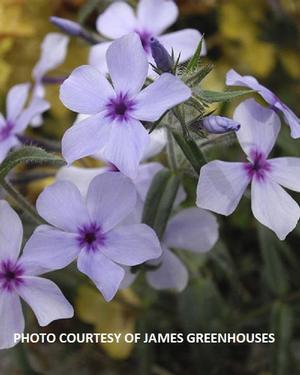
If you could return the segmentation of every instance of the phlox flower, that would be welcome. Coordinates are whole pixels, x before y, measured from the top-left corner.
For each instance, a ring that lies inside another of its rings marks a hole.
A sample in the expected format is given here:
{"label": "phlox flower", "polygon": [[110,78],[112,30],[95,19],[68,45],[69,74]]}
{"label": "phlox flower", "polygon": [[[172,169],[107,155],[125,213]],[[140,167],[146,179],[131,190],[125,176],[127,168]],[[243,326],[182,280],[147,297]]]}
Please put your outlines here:
{"label": "phlox flower", "polygon": [[124,174],[134,178],[137,172],[138,165],[149,142],[149,134],[140,121],[147,121],[152,122],[158,120],[166,111],[189,98],[191,94],[191,90],[172,74],[166,73],[162,75],[154,82],[141,91],[147,76],[148,64],[144,50],[137,34],[132,33],[112,43],[109,48],[106,56],[112,84],[95,68],[91,66],[82,66],[74,70],[69,77],[61,86],[60,97],[66,107],[79,113],[93,115],[86,119],[76,124],[67,130],[62,140],[62,152],[64,157],[69,164],[78,159],[100,152],[104,159],[112,163]]}
{"label": "phlox flower", "polygon": [[136,190],[131,180],[120,173],[108,172],[95,177],[90,184],[85,199],[75,185],[67,181],[60,181],[48,187],[42,192],[37,201],[37,209],[39,213],[51,225],[43,225],[37,228],[27,244],[35,255],[37,260],[41,260],[46,268],[62,268],[69,264],[77,258],[77,268],[92,280],[103,295],[106,301],[110,301],[117,291],[124,276],[125,272],[121,265],[128,266],[138,265],[150,259],[155,259],[161,255],[161,250],[159,242],[153,230],[145,224],[127,225],[119,225],[130,213],[134,209],[136,202]]}
{"label": "phlox flower", "polygon": [[226,80],[226,84],[229,86],[241,86],[248,87],[256,91],[270,106],[273,109],[277,112],[281,112],[283,116],[285,121],[289,126],[291,130],[291,138],[300,138],[300,120],[292,110],[284,103],[272,92],[268,89],[259,83],[254,77],[250,76],[242,76],[236,72],[232,69],[227,73]]}
{"label": "phlox flower", "polygon": [[23,333],[25,324],[21,304],[20,297],[29,304],[36,316],[40,325],[45,326],[52,322],[53,320],[69,318],[73,317],[73,308],[65,298],[58,287],[52,281],[39,277],[45,270],[40,264],[38,260],[33,258],[29,247],[25,248],[23,254],[18,258],[22,242],[23,232],[22,224],[17,214],[9,205],[6,201],[0,201],[0,349],[10,348],[15,345],[14,338],[14,333]]}
{"label": "phlox flower", "polygon": [[[153,261],[149,261],[145,264],[150,266],[146,274],[146,278],[149,284],[155,289],[172,289],[180,292],[187,286],[188,280],[188,272],[185,266],[175,253],[171,249],[178,249],[186,251],[190,251],[197,254],[207,252],[214,246],[218,239],[218,224],[214,215],[197,207],[193,207],[181,211],[173,216],[168,223],[163,237],[161,241],[162,253],[161,257]],[[137,274],[132,272],[128,269],[125,279],[123,280],[122,287],[128,287],[134,280]]]}
{"label": "phlox flower", "polygon": [[[69,41],[68,37],[62,34],[58,33],[48,33],[45,37],[41,45],[41,52],[40,57],[38,61],[34,67],[32,72],[32,76],[35,82],[33,90],[33,98],[44,98],[45,94],[45,91],[43,83],[43,79],[48,72],[54,69],[64,62],[67,53],[67,49]],[[42,125],[42,118],[39,114],[31,120],[31,125],[36,127]]]}
{"label": "phlox flower", "polygon": [[275,232],[282,241],[295,227],[299,219],[300,213],[299,206],[281,186],[300,192],[300,158],[292,157],[283,157],[267,159],[276,141],[280,128],[280,120],[276,113],[272,110],[261,106],[252,98],[241,103],[234,112],[234,120],[241,124],[241,128],[237,133],[238,140],[249,161],[247,162],[236,162],[212,161],[201,168],[197,191],[197,206],[225,215],[229,215],[235,210],[249,183],[251,183],[251,206],[253,214],[257,220]]}
{"label": "phlox flower", "polygon": [[[98,18],[96,24],[97,31],[104,36],[110,39],[114,40],[132,32],[136,32],[140,38],[144,49],[147,55],[149,62],[154,63],[151,53],[151,39],[156,38],[168,51],[171,56],[173,50],[176,57],[180,56],[180,62],[187,61],[194,53],[202,37],[199,31],[192,29],[186,29],[162,35],[161,34],[175,22],[178,16],[178,8],[174,1],[164,0],[139,0],[136,14],[131,6],[121,1],[117,1],[110,5]],[[97,68],[104,73],[108,72],[105,56],[107,50],[112,42],[105,42],[96,45],[90,49],[89,63]],[[206,54],[205,46],[203,45],[202,54]],[[149,74],[153,69],[149,68]]]}
{"label": "phlox flower", "polygon": [[36,97],[26,108],[25,106],[26,100],[27,102],[30,87],[29,83],[14,85],[9,91],[6,100],[6,119],[0,112],[0,163],[3,161],[9,151],[14,147],[20,144],[18,137],[23,133],[33,118],[38,115],[49,109],[49,104],[44,100]]}

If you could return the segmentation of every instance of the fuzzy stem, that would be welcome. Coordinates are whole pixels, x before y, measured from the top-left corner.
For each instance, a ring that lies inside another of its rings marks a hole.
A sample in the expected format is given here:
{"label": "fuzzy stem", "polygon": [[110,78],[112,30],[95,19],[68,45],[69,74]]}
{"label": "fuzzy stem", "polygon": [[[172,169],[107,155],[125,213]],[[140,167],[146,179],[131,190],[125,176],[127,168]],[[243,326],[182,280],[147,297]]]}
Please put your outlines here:
{"label": "fuzzy stem", "polygon": [[39,225],[45,223],[43,219],[39,216],[34,207],[16,190],[10,182],[3,180],[1,183],[1,185],[9,195],[17,204],[20,208],[30,216],[35,223]]}

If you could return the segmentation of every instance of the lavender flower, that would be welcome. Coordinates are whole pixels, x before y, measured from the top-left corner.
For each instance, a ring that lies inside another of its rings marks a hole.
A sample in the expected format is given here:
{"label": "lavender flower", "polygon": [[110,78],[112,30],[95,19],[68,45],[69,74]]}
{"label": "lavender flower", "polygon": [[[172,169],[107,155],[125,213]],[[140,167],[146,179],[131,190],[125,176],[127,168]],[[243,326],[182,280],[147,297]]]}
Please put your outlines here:
{"label": "lavender flower", "polygon": [[123,173],[133,178],[136,176],[138,165],[149,141],[148,133],[140,121],[157,121],[165,111],[186,100],[191,96],[191,90],[173,75],[166,73],[162,75],[152,84],[140,91],[147,77],[148,63],[140,40],[136,34],[132,33],[118,40],[112,44],[107,52],[107,60],[113,87],[103,75],[96,69],[90,66],[82,66],[74,70],[68,79],[61,86],[60,97],[65,106],[79,113],[90,114],[92,116],[68,129],[62,140],[62,150],[64,157],[69,164],[80,158],[100,152],[104,158],[113,164]]}
{"label": "lavender flower", "polygon": [[249,183],[251,182],[251,197],[252,211],[256,219],[275,232],[281,241],[295,228],[300,216],[300,210],[298,205],[285,191],[280,185],[292,190],[300,192],[300,158],[290,157],[283,157],[272,159],[267,158],[275,143],[280,129],[280,121],[276,113],[270,109],[265,108],[256,103],[252,98],[241,103],[237,108],[234,115],[234,120],[241,124],[241,128],[237,134],[238,140],[249,161],[248,163],[215,161],[210,162],[201,168],[197,191],[197,206],[225,215],[231,214],[237,206]]}
{"label": "lavender flower", "polygon": [[[136,14],[130,5],[120,1],[114,2],[97,18],[96,27],[99,33],[113,40],[117,39],[131,32],[136,32],[139,36],[145,51],[148,57],[149,62],[154,63],[151,53],[150,41],[152,37],[156,38],[167,50],[171,54],[173,50],[176,57],[180,55],[180,62],[187,61],[194,53],[201,39],[201,33],[194,29],[186,29],[163,35],[160,35],[177,20],[178,14],[178,7],[173,1],[163,0],[139,0]],[[112,42],[105,42],[92,47],[89,58],[89,63],[97,68],[104,73],[108,72],[105,58],[105,54],[111,43]],[[201,53],[206,54],[204,45]],[[148,72],[152,75],[151,67]]]}
{"label": "lavender flower", "polygon": [[14,85],[8,93],[6,101],[6,119],[0,112],[0,163],[3,161],[9,151],[20,144],[18,137],[20,135],[25,131],[30,122],[35,116],[39,115],[49,109],[49,103],[43,100],[44,99],[35,98],[28,107],[24,108],[26,101],[27,101],[30,87],[29,83]]}
{"label": "lavender flower", "polygon": [[232,69],[227,73],[226,80],[226,84],[230,86],[245,86],[257,91],[260,96],[277,112],[281,112],[282,113],[286,123],[288,124],[291,130],[291,138],[300,138],[300,120],[292,110],[278,98],[275,94],[265,87],[258,82],[254,77],[250,76],[242,76],[240,75]]}
{"label": "lavender flower", "polygon": [[238,131],[240,128],[240,124],[233,120],[225,117],[219,116],[215,116],[211,115],[206,117],[201,121],[201,125],[203,129],[210,133],[215,134],[223,134],[232,131]]}
{"label": "lavender flower", "polygon": [[52,16],[50,19],[51,23],[58,27],[63,31],[72,36],[79,36],[82,34],[82,30],[83,30],[80,24],[78,23],[64,18]]}
{"label": "lavender flower", "polygon": [[[34,68],[32,72],[33,79],[35,80],[35,83],[33,91],[33,98],[43,99],[45,95],[45,92],[43,84],[43,78],[49,71],[54,69],[61,64],[62,64],[65,59],[67,51],[67,47],[69,42],[69,38],[63,34],[57,33],[48,33],[44,39],[41,45],[41,53],[40,58]],[[42,125],[42,118],[39,114],[31,120],[31,125],[36,127]]]}
{"label": "lavender flower", "polygon": [[[161,257],[154,261],[150,261],[145,264],[154,268],[146,272],[146,278],[149,284],[155,289],[173,289],[179,291],[184,290],[188,282],[188,273],[186,267],[178,257],[170,250],[173,248],[183,250],[191,251],[199,254],[210,250],[215,244],[218,238],[218,224],[215,217],[211,213],[195,207],[182,210],[171,218],[168,224],[163,238],[161,244],[163,252]],[[125,279],[123,280],[122,287],[128,287],[134,280],[137,275],[128,270]]]}
{"label": "lavender flower", "polygon": [[23,333],[25,324],[21,306],[20,297],[28,303],[34,312],[41,326],[46,326],[54,320],[73,317],[73,308],[65,298],[58,287],[51,281],[37,276],[45,272],[38,259],[32,256],[30,246],[26,246],[23,255],[18,259],[19,254],[22,242],[23,232],[22,224],[18,216],[6,201],[0,201],[0,320],[1,324],[0,335],[0,349],[10,348],[15,345],[14,338],[14,333]]}
{"label": "lavender flower", "polygon": [[94,178],[89,186],[85,201],[76,186],[69,182],[63,181],[58,182],[44,190],[37,200],[37,210],[44,219],[53,226],[43,225],[37,228],[27,245],[30,246],[31,251],[43,264],[45,268],[63,268],[77,258],[78,269],[89,277],[101,292],[106,300],[110,301],[115,295],[124,276],[124,270],[120,265],[130,266],[137,265],[151,259],[155,259],[161,255],[161,249],[157,238],[153,230],[144,224],[130,225],[119,225],[129,214],[134,209],[136,202],[136,194],[134,186],[128,178],[118,173],[105,173]]}

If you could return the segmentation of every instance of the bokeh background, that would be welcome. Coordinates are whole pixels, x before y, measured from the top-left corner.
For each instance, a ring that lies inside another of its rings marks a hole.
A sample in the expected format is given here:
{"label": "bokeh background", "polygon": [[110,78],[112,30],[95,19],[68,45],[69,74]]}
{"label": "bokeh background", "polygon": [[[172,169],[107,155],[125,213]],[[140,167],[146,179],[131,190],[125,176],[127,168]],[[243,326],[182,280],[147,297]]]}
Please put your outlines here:
{"label": "bokeh background", "polygon": [[[0,374],[64,374],[68,371],[73,374],[102,375],[127,374],[150,375],[216,375],[296,375],[300,373],[300,224],[285,242],[279,242],[271,232],[258,224],[251,215],[250,200],[245,197],[234,214],[228,218],[219,218],[221,237],[214,249],[206,255],[185,257],[190,273],[190,284],[182,294],[152,291],[141,277],[133,288],[119,293],[114,301],[107,304],[85,278],[78,277],[71,267],[52,276],[75,306],[76,315],[73,320],[56,322],[44,329],[39,328],[30,310],[25,308],[28,332],[274,332],[276,336],[276,344],[205,345],[177,344],[135,345],[126,344],[92,345],[28,344],[0,353]],[[232,67],[242,74],[252,74],[272,90],[300,116],[300,0],[179,0],[180,17],[172,29],[192,27],[204,32],[208,48],[207,61],[213,62],[215,69],[204,81],[204,85],[211,90],[224,90],[225,73]],[[38,59],[41,41],[47,32],[57,31],[48,21],[49,16],[54,15],[79,21],[89,29],[94,31],[96,16],[111,2],[103,0],[0,0],[0,104],[3,108],[7,89],[14,84],[30,80],[32,69]],[[57,142],[74,119],[74,115],[65,109],[58,99],[58,87],[50,84],[47,88],[47,97],[53,106],[43,128],[31,132]],[[23,178],[30,171],[19,168],[13,180],[32,203],[43,187],[53,181],[55,169],[35,169],[33,178]],[[67,75],[74,67],[87,62],[88,46],[81,41],[72,38],[66,62],[50,75]],[[236,160],[241,154],[232,139],[205,150],[209,159]],[[274,155],[300,156],[300,141],[290,139],[288,127],[283,126]],[[217,107],[219,113],[230,116],[237,102]],[[186,206],[193,203],[193,184],[188,179],[185,183],[189,195]],[[95,162],[87,160],[88,166],[94,166]],[[33,230],[28,223],[27,233]]]}

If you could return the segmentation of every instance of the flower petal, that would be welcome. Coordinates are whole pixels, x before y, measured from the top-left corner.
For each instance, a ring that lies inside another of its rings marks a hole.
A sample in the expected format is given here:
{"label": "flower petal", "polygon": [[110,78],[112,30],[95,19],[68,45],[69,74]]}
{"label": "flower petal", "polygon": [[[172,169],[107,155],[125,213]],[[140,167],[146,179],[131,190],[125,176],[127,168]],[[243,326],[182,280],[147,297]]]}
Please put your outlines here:
{"label": "flower petal", "polygon": [[[162,44],[168,51],[171,55],[173,52],[176,60],[180,54],[179,62],[184,62],[191,58],[195,52],[198,46],[202,36],[198,30],[192,29],[186,29],[182,30],[163,35],[159,37],[159,40]],[[201,56],[206,55],[206,46],[204,42],[202,44]]]}
{"label": "flower petal", "polygon": [[124,277],[125,273],[124,269],[110,260],[105,256],[101,252],[89,253],[82,251],[78,259],[78,269],[85,274],[94,282],[96,286],[102,294],[104,298],[107,302],[111,301],[117,292]]}
{"label": "flower petal", "polygon": [[262,181],[253,178],[251,190],[251,197],[252,211],[256,219],[276,233],[276,234],[280,240],[284,240],[285,238],[296,226],[300,216],[300,209],[298,205],[282,187],[269,179]]}
{"label": "flower petal", "polygon": [[288,107],[283,103],[279,100],[278,102],[274,104],[274,107],[280,110],[282,113],[284,117],[285,121],[289,126],[291,130],[291,137],[295,139],[300,137],[300,118],[296,116],[296,114]]}
{"label": "flower petal", "polygon": [[106,55],[107,51],[111,44],[111,42],[102,42],[91,47],[90,49],[89,56],[89,61],[88,59],[89,64],[93,66],[99,70],[102,74],[106,74],[108,73],[108,69],[106,59]]}
{"label": "flower petal", "polygon": [[249,182],[249,178],[245,170],[244,163],[235,163],[219,161],[212,161],[201,168],[197,189],[197,201],[196,203],[198,207],[210,210],[223,215],[230,215],[236,208]]}
{"label": "flower petal", "polygon": [[280,120],[276,113],[272,110],[261,106],[253,99],[248,99],[240,104],[236,109],[234,113],[233,119],[241,125],[240,129],[237,133],[237,137],[242,148],[247,155],[250,156],[252,151],[256,151],[263,152],[267,158],[274,145],[278,136],[280,129]]}
{"label": "flower petal", "polygon": [[155,156],[161,152],[163,150],[167,143],[167,136],[166,129],[164,128],[158,128],[160,129],[156,129],[151,133],[150,134],[150,142],[143,155],[142,160],[146,160],[151,158]]}
{"label": "flower petal", "polygon": [[50,108],[50,103],[40,98],[34,98],[29,106],[24,110],[16,121],[15,132],[19,133],[24,131],[31,121],[37,116],[39,116]]}
{"label": "flower petal", "polygon": [[89,223],[89,216],[81,194],[75,185],[66,181],[59,181],[45,188],[38,198],[36,204],[38,213],[50,224],[60,229],[70,232],[76,233],[78,228],[83,224]]}
{"label": "flower petal", "polygon": [[1,324],[0,337],[0,349],[7,349],[12,347],[16,345],[16,342],[14,340],[14,334],[19,333],[19,334],[23,333],[25,325],[20,299],[18,295],[14,293],[1,291],[0,296],[0,320]]}
{"label": "flower petal", "polygon": [[134,225],[126,225],[115,228],[106,234],[105,244],[101,248],[101,252],[108,258],[122,265],[131,266],[137,265],[145,262],[149,260],[158,258],[161,254],[161,249],[159,241],[154,231],[148,226],[144,224],[138,224]]}
{"label": "flower petal", "polygon": [[6,201],[2,200],[0,202],[0,260],[10,259],[14,261],[17,260],[20,250],[22,242],[23,236],[23,229],[21,220],[17,214],[10,206]]}
{"label": "flower petal", "polygon": [[40,225],[34,232],[27,242],[24,248],[23,253],[19,261],[23,265],[27,275],[39,275],[51,271],[63,268],[65,267],[74,261],[80,252],[80,247],[78,243],[76,234],[64,232],[47,225]]}
{"label": "flower petal", "polygon": [[18,117],[22,110],[28,97],[29,89],[30,89],[30,85],[29,83],[25,83],[23,84],[19,84],[12,87],[9,91],[7,96],[6,105],[6,114],[7,120],[14,122],[14,120]]}
{"label": "flower petal", "polygon": [[112,43],[108,50],[106,55],[108,68],[114,87],[117,93],[123,93],[131,95],[138,93],[142,87],[146,79],[148,72],[148,61],[139,36],[135,33],[131,33]]}
{"label": "flower petal", "polygon": [[259,83],[254,77],[250,76],[242,76],[240,75],[232,69],[227,73],[226,80],[226,84],[230,86],[245,86],[257,91],[260,96],[273,108],[278,110],[282,112],[285,120],[291,129],[291,138],[300,138],[300,120],[290,108],[285,104],[271,91]]}
{"label": "flower petal", "polygon": [[0,141],[0,164],[4,160],[11,149],[20,144],[20,142],[16,136],[14,135],[12,135],[10,136],[4,140]]}
{"label": "flower petal", "polygon": [[109,125],[111,125],[111,131],[109,140],[103,149],[102,154],[104,159],[107,160],[113,164],[123,173],[131,178],[135,178],[137,174],[139,163],[147,146],[149,143],[149,135],[147,131],[139,121],[132,118],[126,121],[121,122],[115,121]]}
{"label": "flower petal", "polygon": [[56,179],[59,181],[68,181],[74,184],[79,190],[83,197],[86,197],[89,185],[93,178],[108,171],[108,167],[96,168],[84,168],[72,166],[68,167],[63,167],[57,172]]}
{"label": "flower petal", "polygon": [[156,173],[164,168],[160,163],[153,162],[151,163],[146,163],[139,166],[138,171],[137,177],[133,180],[140,198],[144,201],[145,201],[147,193],[149,189],[153,179]]}
{"label": "flower petal", "polygon": [[269,159],[268,161],[271,166],[271,179],[281,185],[291,190],[300,192],[300,158],[294,157],[279,157],[281,158]]}
{"label": "flower petal", "polygon": [[163,240],[166,245],[171,248],[185,249],[196,252],[204,252],[210,250],[215,244],[218,238],[218,224],[214,215],[199,208],[194,207],[183,210],[171,218],[167,226]]}
{"label": "flower petal", "polygon": [[173,289],[180,292],[186,288],[188,281],[188,273],[186,268],[179,258],[175,255],[164,245],[162,256],[158,259],[156,263],[161,265],[155,270],[146,272],[146,278],[148,282],[153,288],[158,290],[167,289]]}
{"label": "flower petal", "polygon": [[64,296],[61,291],[55,283],[46,279],[38,277],[22,277],[25,283],[18,288],[18,293],[30,306],[34,312],[40,326],[45,326],[49,324],[54,320],[72,318],[74,314],[73,308]]}
{"label": "flower petal", "polygon": [[55,69],[58,65],[62,64],[65,59],[67,51],[67,47],[69,42],[69,37],[60,33],[48,33],[45,37],[41,45],[41,55],[39,60],[35,66],[33,70],[33,77],[36,81],[40,81],[43,76],[49,71]]}
{"label": "flower petal", "polygon": [[153,33],[155,36],[160,34],[169,27],[175,22],[178,16],[178,8],[174,1],[162,0],[140,0],[138,4],[137,13],[139,29],[147,31]]}
{"label": "flower petal", "polygon": [[105,108],[105,104],[108,98],[114,95],[114,92],[112,87],[103,74],[100,73],[95,67],[87,65],[77,67],[63,83],[60,89],[60,99],[67,108],[76,112],[84,114],[97,114]]}
{"label": "flower petal", "polygon": [[108,118],[105,117],[103,113],[99,113],[75,124],[65,132],[62,141],[62,153],[66,161],[70,164],[74,161],[84,157],[92,155],[100,151],[109,140],[112,127]]}
{"label": "flower petal", "polygon": [[91,219],[100,224],[103,232],[107,232],[121,222],[134,209],[136,201],[136,193],[135,188],[131,180],[120,173],[114,172],[108,172],[94,178],[90,184],[87,195],[87,206]]}
{"label": "flower petal", "polygon": [[98,32],[103,35],[111,39],[117,39],[135,30],[136,24],[136,18],[132,7],[125,3],[120,1],[117,1],[109,6],[98,18],[96,22],[96,27]]}
{"label": "flower petal", "polygon": [[191,90],[180,80],[173,75],[168,73],[163,74],[153,83],[140,92],[136,98],[137,103],[136,108],[133,113],[134,118],[144,121],[156,121],[169,109],[185,101],[191,96]]}

